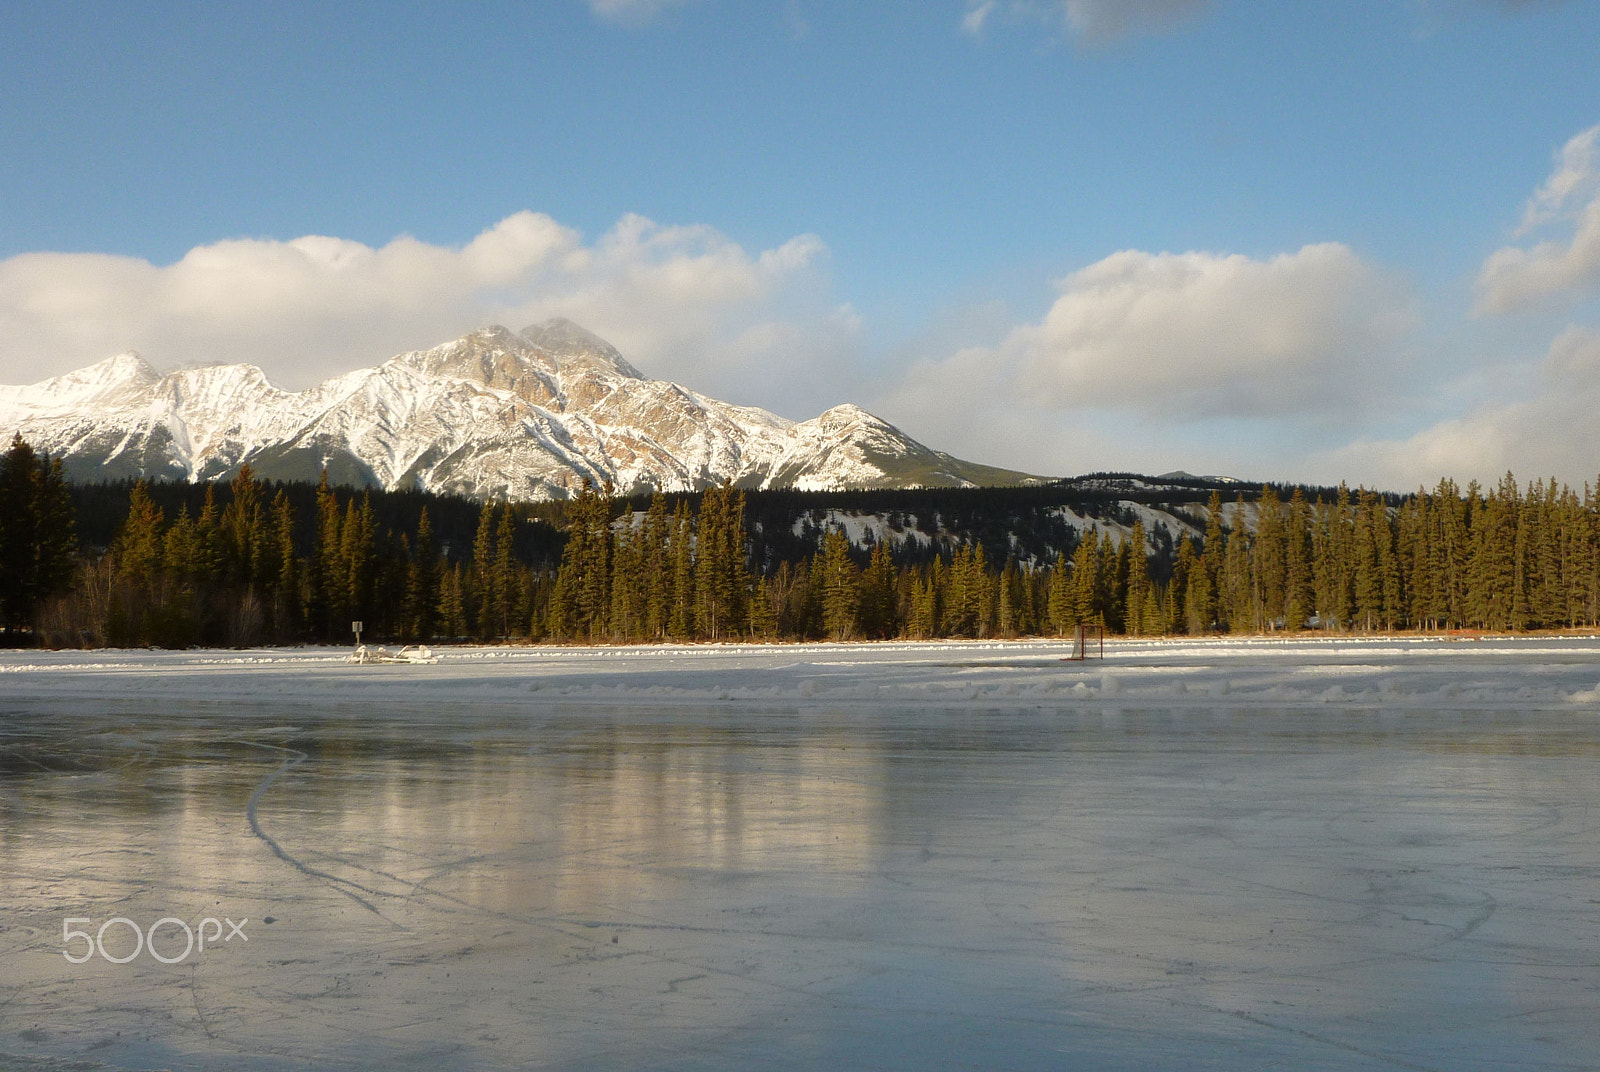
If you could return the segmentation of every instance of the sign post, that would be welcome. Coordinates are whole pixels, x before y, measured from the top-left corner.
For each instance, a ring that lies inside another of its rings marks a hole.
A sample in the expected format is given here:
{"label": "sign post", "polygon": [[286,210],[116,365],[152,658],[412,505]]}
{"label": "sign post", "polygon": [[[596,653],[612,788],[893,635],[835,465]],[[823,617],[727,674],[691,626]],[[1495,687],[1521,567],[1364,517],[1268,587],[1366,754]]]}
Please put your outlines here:
{"label": "sign post", "polygon": [[352,621],[351,626],[353,632],[355,636],[355,646],[359,648],[361,643],[360,637],[363,627],[363,621]]}

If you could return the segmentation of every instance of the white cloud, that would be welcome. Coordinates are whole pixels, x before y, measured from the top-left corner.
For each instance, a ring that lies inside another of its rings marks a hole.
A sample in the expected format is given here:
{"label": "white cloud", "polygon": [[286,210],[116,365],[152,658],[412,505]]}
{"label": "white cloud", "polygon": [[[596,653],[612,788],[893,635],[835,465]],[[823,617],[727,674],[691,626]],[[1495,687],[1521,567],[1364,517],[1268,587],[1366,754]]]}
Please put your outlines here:
{"label": "white cloud", "polygon": [[1205,8],[1210,0],[968,0],[968,8],[962,22],[963,31],[978,36],[998,12],[1013,20],[1063,26],[1078,39],[1089,44],[1103,44],[1134,33],[1163,31],[1186,21]]}
{"label": "white cloud", "polygon": [[665,10],[685,3],[689,0],[584,0],[590,9],[601,18],[626,25],[641,25],[653,19]]}
{"label": "white cloud", "polygon": [[1518,236],[1552,224],[1571,225],[1570,235],[1541,241],[1531,246],[1507,246],[1492,253],[1481,267],[1477,282],[1477,311],[1501,314],[1528,308],[1585,290],[1600,279],[1600,125],[1572,137],[1556,156],[1556,168],[1526,204]]}
{"label": "white cloud", "polygon": [[1525,206],[1524,219],[1518,233],[1524,234],[1538,226],[1558,218],[1579,195],[1595,193],[1600,177],[1600,124],[1571,138],[1556,155],[1556,169]]}
{"label": "white cloud", "polygon": [[969,8],[962,21],[962,27],[965,32],[975,36],[980,34],[996,7],[997,0],[969,0]]}
{"label": "white cloud", "polygon": [[1466,415],[1446,420],[1404,439],[1358,441],[1312,460],[1311,467],[1325,479],[1358,471],[1375,484],[1399,489],[1432,484],[1444,476],[1491,481],[1510,469],[1523,480],[1553,476],[1576,487],[1593,480],[1600,467],[1593,445],[1600,440],[1600,332],[1571,326],[1555,340],[1529,383],[1526,397],[1484,405]]}
{"label": "white cloud", "polygon": [[1134,32],[1145,32],[1162,30],[1185,21],[1203,8],[1208,0],[1063,0],[1068,23],[1082,39],[1095,43],[1103,42]]}
{"label": "white cloud", "polygon": [[752,255],[710,227],[664,227],[638,216],[627,216],[591,245],[546,215],[522,212],[503,220],[458,249],[400,237],[379,248],[333,237],[229,240],[193,249],[174,265],[158,266],[137,258],[90,254],[27,254],[0,261],[0,382],[28,383],[134,348],[159,367],[212,362],[254,362],[284,387],[297,387],[413,349],[434,345],[491,322],[517,328],[550,316],[565,315],[608,338],[651,375],[682,380],[708,393],[761,382],[755,369],[785,356],[752,345],[750,331],[765,323],[771,339],[793,338],[778,327],[830,329],[833,314],[822,273],[828,251],[817,237],[806,234]]}
{"label": "white cloud", "polygon": [[1062,474],[1109,468],[1157,472],[1176,468],[1289,478],[1300,475],[1291,467],[1316,445],[1366,426],[1396,380],[1408,374],[1400,347],[1409,341],[1417,317],[1406,287],[1341,244],[1321,244],[1267,259],[1206,253],[1119,252],[1060,281],[1059,295],[1041,320],[1009,328],[994,345],[964,347],[945,357],[916,362],[874,401],[883,415],[951,453],[1029,471]]}
{"label": "white cloud", "polygon": [[1060,295],[1040,322],[1014,328],[998,346],[971,348],[916,370],[917,380],[966,393],[985,383],[1003,383],[1014,396],[1064,411],[1106,406],[1166,418],[1274,417],[1353,406],[1379,389],[1396,341],[1413,323],[1411,303],[1395,285],[1341,244],[1322,244],[1262,261],[1235,254],[1119,252],[1060,281]]}

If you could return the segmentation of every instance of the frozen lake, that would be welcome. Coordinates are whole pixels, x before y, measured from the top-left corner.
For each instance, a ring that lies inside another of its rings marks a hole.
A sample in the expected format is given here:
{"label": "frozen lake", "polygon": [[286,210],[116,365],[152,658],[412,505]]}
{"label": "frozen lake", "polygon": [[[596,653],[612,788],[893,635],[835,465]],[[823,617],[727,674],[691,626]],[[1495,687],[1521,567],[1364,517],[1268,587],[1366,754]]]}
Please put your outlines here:
{"label": "frozen lake", "polygon": [[[471,1069],[1592,1069],[1600,1067],[1600,640],[1535,638],[1513,641],[1110,643],[1105,663],[1063,663],[1061,645],[1025,644],[447,650],[437,666],[348,666],[339,651],[0,653],[0,1069]],[[159,933],[144,950],[116,916]],[[210,944],[183,957],[185,924]],[[62,938],[65,919],[103,942]]]}

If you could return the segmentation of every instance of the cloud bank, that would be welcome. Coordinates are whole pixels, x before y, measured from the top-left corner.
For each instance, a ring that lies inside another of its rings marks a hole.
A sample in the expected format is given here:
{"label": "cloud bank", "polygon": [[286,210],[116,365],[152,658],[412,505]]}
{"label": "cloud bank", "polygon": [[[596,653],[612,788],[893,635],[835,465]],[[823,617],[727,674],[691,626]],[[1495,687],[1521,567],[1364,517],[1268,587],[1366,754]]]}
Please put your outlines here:
{"label": "cloud bank", "polygon": [[1570,483],[1591,480],[1600,467],[1593,445],[1600,440],[1600,332],[1571,326],[1554,341],[1538,367],[1530,397],[1484,405],[1463,417],[1448,419],[1404,439],[1360,441],[1315,460],[1315,467],[1325,473],[1361,472],[1381,486],[1399,489],[1432,483],[1441,476],[1487,480],[1510,470],[1523,480],[1553,476]]}
{"label": "cloud bank", "polygon": [[1582,295],[1600,283],[1600,125],[1573,136],[1557,154],[1554,170],[1525,206],[1518,237],[1546,228],[1560,228],[1561,235],[1529,245],[1508,245],[1488,255],[1478,274],[1476,307],[1479,313],[1501,314],[1521,311]]}
{"label": "cloud bank", "polygon": [[1041,321],[1014,328],[998,346],[966,349],[945,360],[923,364],[917,377],[941,395],[949,391],[969,392],[982,383],[1005,382],[1009,397],[1060,410],[1112,407],[1158,418],[1278,417],[1355,404],[1382,386],[1384,367],[1396,341],[1413,325],[1414,313],[1402,289],[1342,245],[1329,242],[1261,261],[1237,254],[1118,252],[1059,281],[1059,296]]}
{"label": "cloud bank", "polygon": [[1340,243],[1325,243],[1269,258],[1202,252],[1120,251],[1058,281],[1058,295],[1040,320],[1011,327],[995,345],[970,347],[917,363],[880,402],[885,412],[912,430],[942,429],[940,448],[1037,472],[1064,473],[1100,469],[1242,468],[1260,474],[1275,443],[1293,442],[1291,457],[1303,457],[1309,429],[1321,436],[1365,422],[1365,411],[1393,384],[1416,320],[1415,304],[1405,286]]}
{"label": "cloud bank", "polygon": [[133,348],[159,367],[217,362],[257,363],[281,386],[302,387],[342,371],[376,363],[398,352],[438,344],[492,322],[516,328],[550,316],[566,315],[608,338],[650,374],[737,396],[783,364],[793,339],[837,331],[835,311],[820,299],[827,250],[818,237],[804,234],[753,255],[708,226],[671,227],[629,214],[593,243],[541,213],[524,212],[509,216],[458,249],[400,237],[379,248],[340,238],[308,236],[286,241],[241,238],[198,247],[170,266],[110,255],[33,253],[0,261],[0,382],[34,382]]}

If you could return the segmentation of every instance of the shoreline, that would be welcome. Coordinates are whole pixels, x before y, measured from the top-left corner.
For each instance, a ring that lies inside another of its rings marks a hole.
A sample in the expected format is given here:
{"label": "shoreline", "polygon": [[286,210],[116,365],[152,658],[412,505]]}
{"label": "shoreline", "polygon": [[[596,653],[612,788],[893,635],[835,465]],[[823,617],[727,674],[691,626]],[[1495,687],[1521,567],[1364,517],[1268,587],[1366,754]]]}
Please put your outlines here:
{"label": "shoreline", "polygon": [[[527,651],[575,651],[780,650],[825,645],[869,650],[919,646],[1072,646],[1073,637],[1032,635],[1012,637],[871,638],[780,640],[757,639],[633,641],[623,642],[531,641],[508,638],[477,640],[458,638],[425,641],[373,640],[366,642],[368,647],[424,646],[438,653],[485,649]],[[1366,642],[1445,642],[1574,639],[1600,639],[1600,627],[1553,630],[1505,631],[1459,629],[1427,632],[1409,630],[1335,633],[1312,630],[1288,632],[1138,635],[1106,634],[1105,644],[1223,645],[1268,642],[1284,644],[1356,644]],[[0,646],[0,663],[10,656],[33,654],[103,653],[191,653],[333,651],[355,651],[355,644],[306,643],[174,648],[155,646],[89,647]]]}
{"label": "shoreline", "polygon": [[653,646],[452,646],[439,648],[432,664],[355,664],[348,647],[0,652],[0,707],[64,703],[103,710],[221,704],[293,708],[404,707],[415,712],[487,705],[532,712],[559,706],[631,708],[800,708],[1015,710],[1199,709],[1268,711],[1331,706],[1373,711],[1553,708],[1600,713],[1600,636],[1520,635],[1462,640],[1442,637],[1121,639],[1107,645],[1106,659],[1070,660],[1071,642],[976,640]]}

